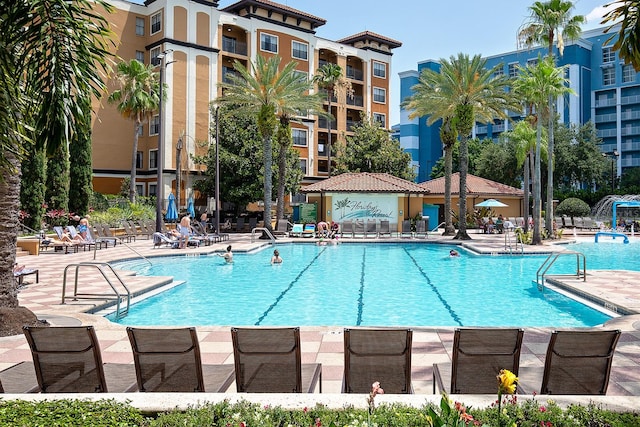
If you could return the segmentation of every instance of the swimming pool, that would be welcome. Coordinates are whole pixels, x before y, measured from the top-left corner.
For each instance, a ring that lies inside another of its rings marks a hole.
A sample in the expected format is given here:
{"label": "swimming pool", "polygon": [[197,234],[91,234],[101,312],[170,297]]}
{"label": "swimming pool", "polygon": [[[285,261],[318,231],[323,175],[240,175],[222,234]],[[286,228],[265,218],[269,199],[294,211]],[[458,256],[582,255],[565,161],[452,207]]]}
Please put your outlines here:
{"label": "swimming pool", "polygon": [[[154,258],[152,266],[137,260],[114,264],[118,268],[134,270],[143,275],[169,275],[186,283],[131,306],[130,314],[117,322],[128,325],[192,325],[196,326],[221,325],[373,326],[537,326],[570,327],[593,326],[611,319],[607,315],[550,290],[540,291],[533,282],[537,269],[547,256],[478,256],[462,251],[459,258],[449,258],[448,253],[452,246],[424,244],[346,244],[335,246],[319,246],[308,244],[277,245],[284,262],[280,265],[270,265],[272,248],[252,253],[235,255],[233,264],[227,264],[218,256]],[[568,271],[575,266],[575,259],[568,257],[555,265],[550,274]]]}

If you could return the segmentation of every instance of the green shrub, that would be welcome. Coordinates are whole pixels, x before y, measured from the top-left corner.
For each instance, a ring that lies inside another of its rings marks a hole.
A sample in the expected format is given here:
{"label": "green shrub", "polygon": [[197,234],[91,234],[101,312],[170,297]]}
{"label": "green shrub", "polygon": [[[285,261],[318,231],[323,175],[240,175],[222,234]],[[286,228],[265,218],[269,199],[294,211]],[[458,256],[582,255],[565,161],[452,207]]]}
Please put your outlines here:
{"label": "green shrub", "polygon": [[556,214],[560,216],[564,215],[572,217],[577,217],[588,216],[591,210],[588,204],[580,199],[576,198],[568,198],[563,201],[557,206],[556,210]]}

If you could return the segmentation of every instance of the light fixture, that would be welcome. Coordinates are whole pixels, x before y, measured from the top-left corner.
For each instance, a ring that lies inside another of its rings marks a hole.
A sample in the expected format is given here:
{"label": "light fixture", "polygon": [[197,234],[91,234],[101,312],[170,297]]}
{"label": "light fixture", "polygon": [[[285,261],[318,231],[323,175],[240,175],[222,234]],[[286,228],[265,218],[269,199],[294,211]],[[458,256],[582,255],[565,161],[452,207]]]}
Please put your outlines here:
{"label": "light fixture", "polygon": [[166,66],[176,61],[166,62],[165,58],[169,53],[173,52],[173,49],[167,49],[159,54],[156,58],[156,65],[160,65],[159,105],[158,112],[159,121],[158,134],[157,167],[156,212],[156,232],[161,232],[163,227],[163,221],[162,214],[164,206],[163,168],[165,133],[163,129],[164,124],[163,109],[165,70]]}

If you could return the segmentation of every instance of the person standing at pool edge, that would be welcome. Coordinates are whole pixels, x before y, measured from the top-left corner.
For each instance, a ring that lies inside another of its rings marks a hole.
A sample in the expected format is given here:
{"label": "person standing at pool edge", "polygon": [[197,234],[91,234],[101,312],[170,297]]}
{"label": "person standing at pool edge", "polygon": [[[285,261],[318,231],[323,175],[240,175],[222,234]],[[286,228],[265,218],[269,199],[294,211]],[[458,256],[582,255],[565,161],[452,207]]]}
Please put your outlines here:
{"label": "person standing at pool edge", "polygon": [[226,252],[223,254],[217,253],[214,255],[218,256],[223,257],[227,263],[232,263],[233,261],[233,255],[231,251],[232,248],[230,244],[226,249]]}

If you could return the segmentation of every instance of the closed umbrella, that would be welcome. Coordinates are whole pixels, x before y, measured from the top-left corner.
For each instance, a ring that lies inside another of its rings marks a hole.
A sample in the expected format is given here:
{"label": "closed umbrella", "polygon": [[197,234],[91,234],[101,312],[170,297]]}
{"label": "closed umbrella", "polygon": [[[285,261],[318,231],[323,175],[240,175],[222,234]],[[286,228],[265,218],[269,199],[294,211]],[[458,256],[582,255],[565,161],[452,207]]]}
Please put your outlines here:
{"label": "closed umbrella", "polygon": [[508,205],[501,202],[495,199],[488,199],[484,201],[476,204],[474,205],[477,207],[507,207]]}
{"label": "closed umbrella", "polygon": [[187,212],[192,216],[190,217],[195,218],[194,202],[192,197],[189,197],[187,207]]}
{"label": "closed umbrella", "polygon": [[176,208],[175,197],[171,192],[168,197],[168,204],[167,211],[165,216],[165,220],[169,222],[173,222],[177,221],[178,217],[178,213]]}

